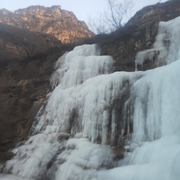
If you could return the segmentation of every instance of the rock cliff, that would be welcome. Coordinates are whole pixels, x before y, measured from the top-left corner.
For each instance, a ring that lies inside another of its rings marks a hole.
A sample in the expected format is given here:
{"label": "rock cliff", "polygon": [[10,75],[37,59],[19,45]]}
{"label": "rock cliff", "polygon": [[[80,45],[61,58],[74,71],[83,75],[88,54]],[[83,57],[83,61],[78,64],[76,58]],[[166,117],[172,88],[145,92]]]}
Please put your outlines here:
{"label": "rock cliff", "polygon": [[92,37],[94,35],[88,28],[84,21],[79,21],[73,13],[68,11],[62,10],[60,6],[45,7],[41,6],[31,6],[29,7],[24,9],[20,9],[16,11],[13,13],[5,9],[0,10],[0,22],[18,27],[22,29],[26,29],[31,31],[44,33],[53,35],[55,37],[64,43],[73,43],[78,42],[83,39]]}
{"label": "rock cliff", "polygon": [[[164,3],[158,3],[155,5],[148,6],[137,12],[129,21],[123,28],[119,29],[112,33],[108,35],[100,35],[95,37],[92,41],[100,44],[102,49],[102,55],[111,55],[115,61],[114,70],[117,71],[135,71],[135,60],[137,52],[153,48],[153,46],[158,29],[158,25],[160,21],[168,21],[177,17],[180,16],[180,1],[175,1],[168,1]],[[154,68],[157,66],[153,62],[147,58],[144,63],[143,67],[139,66],[138,70],[145,70]]]}
{"label": "rock cliff", "polygon": [[49,89],[49,78],[53,71],[54,62],[59,58],[62,54],[71,49],[71,46],[62,45],[61,41],[60,41],[51,35],[39,33],[21,29],[13,26],[0,23],[0,160],[11,158],[12,154],[6,153],[8,149],[18,142],[23,140],[27,135],[32,122],[42,103]]}

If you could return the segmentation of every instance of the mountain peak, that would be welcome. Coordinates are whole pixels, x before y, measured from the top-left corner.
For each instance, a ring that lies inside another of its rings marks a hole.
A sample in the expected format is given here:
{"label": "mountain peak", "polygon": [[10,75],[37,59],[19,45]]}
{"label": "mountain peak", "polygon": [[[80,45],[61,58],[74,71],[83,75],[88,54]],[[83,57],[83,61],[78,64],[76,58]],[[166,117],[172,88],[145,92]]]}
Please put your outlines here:
{"label": "mountain peak", "polygon": [[31,6],[27,8],[17,10],[13,13],[5,9],[0,10],[1,17],[0,18],[0,22],[10,25],[12,25],[22,29],[27,29],[31,31],[44,33],[53,35],[55,37],[65,44],[69,43],[73,43],[81,41],[83,39],[92,37],[94,35],[88,28],[84,21],[79,21],[76,17],[73,12],[68,11],[60,9],[62,7],[58,5],[50,7],[46,7],[37,5],[38,6]]}

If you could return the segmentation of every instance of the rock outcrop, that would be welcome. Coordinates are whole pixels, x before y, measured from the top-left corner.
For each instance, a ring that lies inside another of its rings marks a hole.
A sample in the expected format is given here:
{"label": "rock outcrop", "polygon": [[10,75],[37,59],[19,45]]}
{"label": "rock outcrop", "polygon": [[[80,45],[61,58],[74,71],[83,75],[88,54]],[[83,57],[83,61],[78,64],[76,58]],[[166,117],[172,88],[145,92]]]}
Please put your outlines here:
{"label": "rock outcrop", "polygon": [[33,32],[27,30],[23,30],[16,27],[0,23],[0,161],[3,160],[8,159],[14,154],[10,153],[7,153],[7,150],[15,145],[16,143],[25,139],[28,133],[35,116],[44,100],[49,89],[49,79],[53,71],[54,62],[65,52],[71,49],[71,47],[62,45],[61,41],[60,41],[51,35]]}
{"label": "rock outcrop", "polygon": [[84,21],[79,21],[73,13],[68,11],[62,10],[60,6],[45,7],[41,6],[31,6],[29,7],[24,9],[20,9],[16,11],[13,13],[5,9],[0,10],[0,22],[18,27],[22,29],[26,29],[31,31],[44,33],[53,35],[55,37],[61,41],[66,44],[69,43],[76,43],[83,40],[83,39],[90,38],[95,35],[88,29],[88,28]]}
{"label": "rock outcrop", "polygon": [[[102,35],[96,38],[95,42],[101,44],[102,50],[102,55],[111,55],[115,61],[114,70],[117,71],[135,71],[135,59],[137,52],[145,50],[152,48],[155,40],[156,35],[158,31],[158,25],[160,21],[168,21],[177,17],[180,16],[180,1],[168,1],[164,3],[158,3],[155,5],[148,6],[137,12],[134,17],[132,17],[126,25],[122,28],[117,30],[109,35]],[[145,70],[154,68],[157,66],[150,60],[146,59],[144,63],[143,67],[139,67],[139,70]]]}
{"label": "rock outcrop", "polygon": [[93,34],[88,28],[84,22],[78,21],[74,14],[65,10],[61,10],[60,6],[54,6],[50,8],[46,8],[41,6],[33,6],[28,8],[18,10],[13,13],[4,9],[0,10],[0,110],[0,160],[5,160],[10,158],[13,154],[6,153],[8,149],[12,147],[18,142],[26,138],[35,116],[45,99],[49,89],[49,78],[53,72],[54,62],[65,52],[72,49],[73,45],[62,45],[69,43],[78,43],[85,38],[93,37]]}
{"label": "rock outcrop", "polygon": [[59,47],[63,44],[58,39],[51,35],[41,33],[31,32],[30,31],[21,29],[14,26],[9,25],[1,23],[0,24],[0,53],[1,57],[0,58],[0,62],[2,62],[6,63],[11,60],[18,59],[18,61],[25,59],[25,58],[29,58],[39,53],[40,54],[45,52],[49,49],[53,47]]}

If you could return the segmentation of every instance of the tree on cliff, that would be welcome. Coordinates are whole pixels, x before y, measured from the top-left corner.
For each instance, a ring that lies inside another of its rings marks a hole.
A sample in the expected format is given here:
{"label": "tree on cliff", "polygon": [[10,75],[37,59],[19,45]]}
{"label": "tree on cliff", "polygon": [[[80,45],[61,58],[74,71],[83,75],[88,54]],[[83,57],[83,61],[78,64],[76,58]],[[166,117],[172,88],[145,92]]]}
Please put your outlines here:
{"label": "tree on cliff", "polygon": [[108,33],[113,31],[117,29],[122,27],[123,23],[130,17],[132,11],[133,5],[133,1],[131,0],[124,0],[124,2],[119,2],[116,0],[107,0],[108,8],[108,10],[103,12],[97,16],[99,17],[97,18],[93,18],[89,17],[88,24],[89,28],[94,32],[97,34]]}

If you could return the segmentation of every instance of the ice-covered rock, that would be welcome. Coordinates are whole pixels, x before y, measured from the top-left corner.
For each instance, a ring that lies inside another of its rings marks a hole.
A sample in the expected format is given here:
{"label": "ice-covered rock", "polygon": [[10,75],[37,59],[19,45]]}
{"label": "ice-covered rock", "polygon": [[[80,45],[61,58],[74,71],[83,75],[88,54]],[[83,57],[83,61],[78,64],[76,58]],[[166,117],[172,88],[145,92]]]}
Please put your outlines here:
{"label": "ice-covered rock", "polygon": [[[157,56],[157,60],[161,61],[161,57],[168,65],[144,72],[139,71],[133,72],[121,72],[111,73],[113,65],[113,59],[109,56],[99,56],[99,50],[97,45],[85,45],[77,47],[72,51],[60,58],[56,65],[56,71],[51,80],[54,90],[48,95],[46,104],[38,113],[36,122],[34,122],[29,138],[20,146],[13,150],[14,158],[6,163],[3,168],[3,173],[11,173],[26,178],[40,179],[72,180],[76,179],[81,180],[107,180],[111,179],[132,180],[157,180],[161,179],[168,180],[179,180],[180,175],[179,171],[180,161],[180,116],[179,112],[180,102],[180,86],[179,82],[180,68],[180,56],[179,51],[180,43],[178,39],[171,41],[168,52],[166,48]],[[163,25],[163,27],[161,22],[159,32],[166,31],[166,26],[172,25],[173,27],[170,37],[175,36],[179,37],[180,32],[178,30],[180,17]],[[157,42],[157,47],[161,48],[162,43]],[[157,38],[161,37],[161,32]]]}

